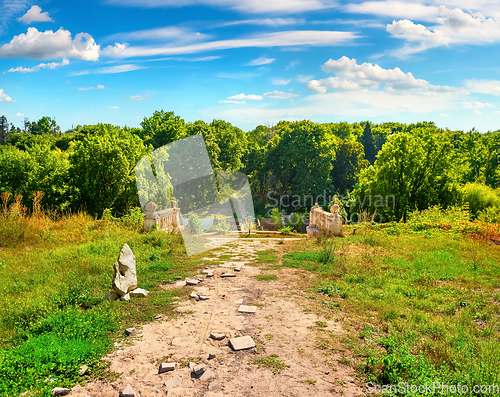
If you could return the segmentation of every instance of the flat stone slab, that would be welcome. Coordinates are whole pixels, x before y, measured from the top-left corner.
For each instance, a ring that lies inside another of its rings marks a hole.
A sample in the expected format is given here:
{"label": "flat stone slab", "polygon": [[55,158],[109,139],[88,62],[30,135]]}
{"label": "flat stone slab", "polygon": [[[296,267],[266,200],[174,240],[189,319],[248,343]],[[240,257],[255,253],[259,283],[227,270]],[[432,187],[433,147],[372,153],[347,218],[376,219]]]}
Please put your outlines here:
{"label": "flat stone slab", "polygon": [[212,269],[206,269],[201,272],[204,274],[210,274],[214,272],[214,270]]}
{"label": "flat stone slab", "polygon": [[54,388],[51,392],[51,396],[64,396],[70,393],[71,391],[71,390],[66,388],[62,388],[56,387],[58,388]]}
{"label": "flat stone slab", "polygon": [[187,282],[186,284],[186,281],[180,280],[182,281],[177,281],[175,284],[176,287],[181,287],[186,286]]}
{"label": "flat stone slab", "polygon": [[258,307],[254,306],[241,305],[238,310],[239,312],[244,313],[255,313]]}
{"label": "flat stone slab", "polygon": [[231,266],[227,264],[219,264],[219,267],[224,268],[231,268]]}
{"label": "flat stone slab", "polygon": [[202,300],[207,300],[210,298],[207,296],[199,295],[199,299]]}
{"label": "flat stone slab", "polygon": [[191,292],[191,294],[189,296],[190,298],[199,299],[198,293],[197,295],[195,292]]}
{"label": "flat stone slab", "polygon": [[222,278],[231,277],[236,277],[236,274],[232,273],[225,273],[221,275]]}
{"label": "flat stone slab", "polygon": [[169,389],[170,388],[174,388],[181,385],[182,381],[182,379],[178,376],[173,376],[166,381],[163,386]]}
{"label": "flat stone slab", "polygon": [[234,271],[240,272],[242,268],[242,266],[238,266],[234,268]]}
{"label": "flat stone slab", "polygon": [[219,333],[211,333],[210,336],[211,339],[218,340],[218,341],[223,340],[226,336],[225,334]]}
{"label": "flat stone slab", "polygon": [[250,336],[242,336],[244,337],[239,337],[233,338],[229,340],[229,343],[232,349],[236,351],[250,349],[256,346],[254,341],[253,340]]}
{"label": "flat stone slab", "polygon": [[192,286],[195,285],[196,285],[200,282],[197,280],[190,279],[186,280],[186,285]]}
{"label": "flat stone slab", "polygon": [[162,363],[159,368],[159,374],[167,372],[172,371],[175,369],[175,363]]}
{"label": "flat stone slab", "polygon": [[215,276],[214,275],[214,273],[210,273],[206,274],[206,276],[207,278]]}

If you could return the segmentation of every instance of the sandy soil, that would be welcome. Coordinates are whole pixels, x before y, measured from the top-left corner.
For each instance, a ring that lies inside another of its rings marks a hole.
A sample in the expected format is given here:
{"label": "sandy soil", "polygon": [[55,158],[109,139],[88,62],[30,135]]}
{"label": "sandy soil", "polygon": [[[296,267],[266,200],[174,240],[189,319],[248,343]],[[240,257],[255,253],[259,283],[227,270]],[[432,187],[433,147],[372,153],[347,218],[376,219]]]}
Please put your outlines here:
{"label": "sandy soil", "polygon": [[[262,273],[263,264],[259,267],[255,265],[244,265],[234,278],[220,278],[221,273],[234,271],[230,268],[214,266],[214,277],[208,278],[200,274],[204,281],[194,287],[176,286],[180,288],[192,288],[198,295],[205,295],[210,298],[204,301],[192,299],[179,303],[178,310],[186,313],[173,320],[160,319],[152,323],[137,327],[137,334],[130,336],[128,346],[121,346],[119,350],[106,358],[112,362],[111,370],[123,374],[119,379],[111,383],[96,381],[73,389],[68,396],[91,397],[117,397],[126,385],[130,384],[138,396],[144,397],[153,396],[218,397],[277,396],[352,396],[363,395],[362,388],[355,379],[353,369],[338,362],[335,355],[319,349],[316,342],[318,334],[316,322],[319,318],[311,311],[307,310],[308,299],[292,285],[300,281],[298,273],[293,269],[280,270],[278,281],[259,281],[254,276]],[[276,242],[263,239],[249,241],[239,240],[231,242],[230,246],[206,255],[211,258],[230,254],[231,258],[224,265],[233,267],[245,263],[245,258],[254,257],[256,251],[276,248]],[[267,356],[275,354],[289,366],[276,375],[268,367],[261,367],[249,361]],[[229,338],[250,335],[258,346],[254,350],[233,351],[228,344]],[[207,364],[207,369],[201,377],[195,376],[186,364],[190,362]],[[177,362],[175,371],[159,374],[159,362]],[[341,334],[343,330],[341,324],[330,320],[326,332]],[[254,305],[258,308],[252,315],[238,312],[241,302],[246,305]],[[227,336],[222,342],[210,339],[210,333],[223,333]],[[209,359],[209,354],[214,354],[215,358]]]}

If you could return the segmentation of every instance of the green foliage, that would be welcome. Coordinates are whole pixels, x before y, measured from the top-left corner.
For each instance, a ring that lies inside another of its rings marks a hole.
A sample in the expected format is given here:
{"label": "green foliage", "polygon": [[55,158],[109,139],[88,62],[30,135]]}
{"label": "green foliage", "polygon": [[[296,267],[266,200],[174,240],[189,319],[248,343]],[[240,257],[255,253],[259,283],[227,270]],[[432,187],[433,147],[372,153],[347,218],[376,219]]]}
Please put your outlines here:
{"label": "green foliage", "polygon": [[372,132],[371,127],[369,122],[366,122],[364,128],[360,141],[364,147],[364,151],[366,158],[370,164],[373,164],[375,161],[377,150],[375,139]]}
{"label": "green foliage", "polygon": [[262,275],[256,275],[255,278],[260,281],[271,281],[276,280],[278,279],[277,275],[273,274],[264,274]]}
{"label": "green foliage", "polygon": [[271,218],[277,229],[281,229],[283,227],[282,220],[282,215],[280,212],[278,207],[276,207],[271,210]]}
{"label": "green foliage", "polygon": [[491,207],[500,207],[500,196],[497,191],[483,184],[473,183],[467,183],[461,190],[463,203],[468,203],[469,205],[470,211],[473,217],[477,216],[479,212],[484,211]]}
{"label": "green foliage", "polygon": [[293,226],[286,226],[280,229],[279,230],[280,234],[283,235],[288,235],[292,234],[292,232],[294,228]]}
{"label": "green foliage", "polygon": [[461,206],[453,206],[443,210],[440,205],[436,205],[422,211],[416,210],[408,214],[407,222],[410,224],[437,223],[451,223],[449,224],[464,222],[468,222],[470,219],[470,215],[467,209]]}
{"label": "green foliage", "polygon": [[195,212],[191,212],[189,215],[188,219],[188,223],[186,227],[186,229],[190,234],[195,235],[202,233],[203,228],[202,227],[202,223],[199,217]]}
{"label": "green foliage", "polygon": [[500,224],[500,207],[489,207],[484,210],[479,212],[477,215],[477,220],[481,222],[494,223]]}
{"label": "green foliage", "polygon": [[336,150],[336,154],[335,159],[332,164],[331,177],[333,185],[337,192],[344,192],[348,190],[351,190],[358,181],[361,170],[369,166],[370,162],[365,159],[364,148],[361,143],[352,141],[347,139],[341,140]]}
{"label": "green foliage", "polygon": [[285,364],[285,362],[279,359],[277,354],[272,354],[267,357],[264,357],[248,361],[251,363],[256,364],[260,367],[268,367],[271,369],[272,373],[276,375],[276,374],[280,373],[283,369],[290,368],[290,365]]}
{"label": "green foliage", "polygon": [[166,112],[162,110],[160,111],[155,111],[152,117],[147,118],[145,117],[141,123],[142,131],[140,132],[140,136],[145,144],[152,144],[155,149],[173,142],[186,136],[185,125],[185,121],[180,116],[176,116],[174,112]]}
{"label": "green foliage", "polygon": [[220,219],[216,225],[215,226],[216,233],[220,235],[224,235],[230,232],[230,224],[224,219]]}

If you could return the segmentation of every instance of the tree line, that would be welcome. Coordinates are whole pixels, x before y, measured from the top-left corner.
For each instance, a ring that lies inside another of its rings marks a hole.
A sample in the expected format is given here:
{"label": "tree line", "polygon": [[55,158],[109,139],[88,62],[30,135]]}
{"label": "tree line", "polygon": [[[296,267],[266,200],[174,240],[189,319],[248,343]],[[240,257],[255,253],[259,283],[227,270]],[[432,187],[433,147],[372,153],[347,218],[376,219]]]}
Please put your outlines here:
{"label": "tree line", "polygon": [[[151,117],[145,117],[138,128],[114,126],[109,124],[84,125],[62,132],[54,119],[46,116],[35,122],[25,121],[24,130],[10,125],[4,115],[0,119],[0,191],[23,195],[23,204],[29,208],[35,191],[43,192],[43,206],[55,210],[84,210],[99,217],[107,207],[116,215],[120,215],[139,205],[135,177],[135,166],[142,157],[156,149],[179,139],[197,134],[203,135],[214,171],[241,171],[249,177],[256,214],[266,215],[277,202],[281,211],[287,213],[308,210],[312,204],[304,199],[336,195],[352,211],[363,210],[383,215],[384,220],[405,220],[408,213],[416,209],[420,210],[436,205],[444,207],[470,202],[474,215],[486,206],[500,207],[499,189],[500,185],[500,132],[480,133],[474,130],[466,132],[438,128],[432,121],[409,124],[391,122],[375,124],[368,121],[356,123],[317,123],[306,120],[292,122],[282,121],[273,126],[260,125],[247,132],[223,120],[187,122],[173,112],[155,111]],[[390,203],[384,198],[395,197]]]}

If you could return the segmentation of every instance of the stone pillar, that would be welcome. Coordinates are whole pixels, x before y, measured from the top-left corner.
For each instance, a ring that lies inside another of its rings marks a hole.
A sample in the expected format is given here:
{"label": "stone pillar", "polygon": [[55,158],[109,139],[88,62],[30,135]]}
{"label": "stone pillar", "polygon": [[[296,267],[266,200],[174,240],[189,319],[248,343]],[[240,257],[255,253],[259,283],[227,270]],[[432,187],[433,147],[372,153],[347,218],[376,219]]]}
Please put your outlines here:
{"label": "stone pillar", "polygon": [[333,221],[333,225],[332,231],[334,236],[341,236],[342,234],[342,227],[343,221],[342,216],[339,215],[339,206],[335,203],[330,209],[331,212],[333,216],[332,215]]}
{"label": "stone pillar", "polygon": [[159,216],[156,212],[157,206],[154,202],[149,202],[145,207],[146,211],[144,223],[144,228],[146,231],[150,231],[154,225],[158,224],[158,220]]}

